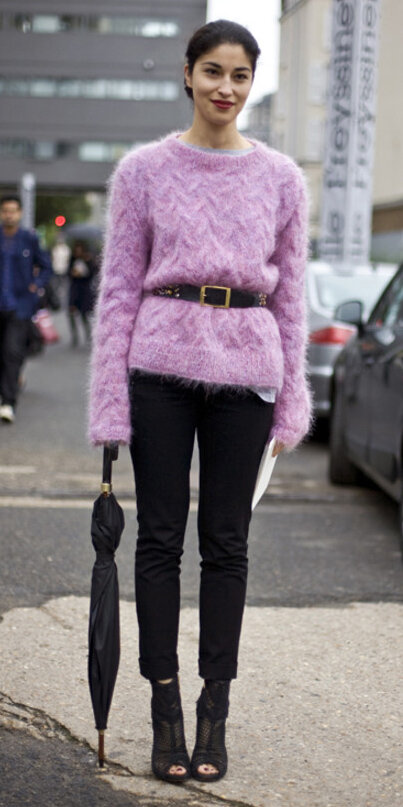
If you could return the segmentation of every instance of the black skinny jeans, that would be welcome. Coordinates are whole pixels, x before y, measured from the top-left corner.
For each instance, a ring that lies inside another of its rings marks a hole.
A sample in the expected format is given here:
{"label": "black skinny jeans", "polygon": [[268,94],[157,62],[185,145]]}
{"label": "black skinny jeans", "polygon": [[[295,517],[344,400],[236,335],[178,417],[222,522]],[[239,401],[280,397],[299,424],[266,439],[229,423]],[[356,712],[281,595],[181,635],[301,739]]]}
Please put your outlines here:
{"label": "black skinny jeans", "polygon": [[252,392],[236,392],[226,389],[211,391],[201,385],[189,386],[175,379],[134,371],[129,378],[133,435],[131,451],[135,477],[139,524],[135,563],[136,602],[140,640],[140,672],[148,679],[172,678],[178,670],[177,646],[180,604],[180,565],[190,498],[189,476],[195,433],[198,438],[200,462],[200,483],[198,517],[199,549],[201,555],[199,673],[205,679],[230,679],[236,677],[238,649],[245,598],[247,577],[247,542],[253,492],[261,456],[271,428],[273,404],[266,403]]}
{"label": "black skinny jeans", "polygon": [[29,324],[29,320],[22,320],[17,318],[14,312],[0,311],[0,394],[2,399],[2,403],[10,405],[14,407],[16,405],[19,389],[19,376],[26,354],[26,348]]}

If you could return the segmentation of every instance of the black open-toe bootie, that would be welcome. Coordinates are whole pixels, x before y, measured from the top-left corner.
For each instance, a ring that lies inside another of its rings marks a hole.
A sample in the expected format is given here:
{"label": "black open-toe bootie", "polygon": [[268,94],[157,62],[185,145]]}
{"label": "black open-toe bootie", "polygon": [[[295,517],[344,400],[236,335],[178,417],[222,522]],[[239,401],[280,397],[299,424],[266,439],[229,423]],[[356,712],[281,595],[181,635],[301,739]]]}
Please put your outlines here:
{"label": "black open-toe bootie", "polygon": [[[182,783],[190,778],[190,762],[185,742],[184,727],[178,678],[176,676],[171,682],[163,684],[152,680],[152,699],[151,703],[153,734],[152,763],[152,771],[157,778],[174,784]],[[170,773],[171,766],[180,766],[185,769],[186,773]]]}
{"label": "black open-toe bootie", "polygon": [[[227,772],[227,754],[225,744],[225,723],[228,713],[230,680],[207,680],[202,690],[200,697],[197,702],[197,723],[196,742],[191,761],[191,776],[197,780],[204,782],[212,782],[221,779]],[[204,773],[199,770],[199,766],[210,765],[216,767],[216,773]]]}

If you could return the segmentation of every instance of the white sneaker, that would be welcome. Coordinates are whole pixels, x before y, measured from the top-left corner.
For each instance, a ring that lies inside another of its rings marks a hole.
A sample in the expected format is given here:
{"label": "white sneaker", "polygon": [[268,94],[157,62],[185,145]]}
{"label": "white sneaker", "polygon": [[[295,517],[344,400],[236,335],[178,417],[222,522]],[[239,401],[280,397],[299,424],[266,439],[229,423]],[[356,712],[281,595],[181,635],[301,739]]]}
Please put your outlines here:
{"label": "white sneaker", "polygon": [[4,404],[0,406],[0,417],[4,422],[13,423],[15,420],[15,415],[13,407],[10,405]]}

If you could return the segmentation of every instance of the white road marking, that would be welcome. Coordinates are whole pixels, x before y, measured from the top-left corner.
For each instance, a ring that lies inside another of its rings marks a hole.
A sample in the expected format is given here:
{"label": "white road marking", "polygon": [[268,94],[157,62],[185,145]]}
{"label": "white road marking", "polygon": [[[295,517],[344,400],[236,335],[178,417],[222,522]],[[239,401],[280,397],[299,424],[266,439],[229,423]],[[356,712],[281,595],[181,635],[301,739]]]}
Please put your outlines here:
{"label": "white road marking", "polygon": [[32,466],[0,465],[0,474],[31,474],[36,473],[38,469]]}
{"label": "white road marking", "polygon": [[[76,509],[91,510],[93,505],[93,500],[87,499],[40,498],[33,496],[4,496],[0,498],[0,507],[7,508],[24,508],[47,509]],[[124,503],[125,509],[136,509],[136,503],[130,501]]]}
{"label": "white road marking", "polygon": [[[0,508],[17,508],[54,509],[69,509],[92,510],[94,501],[90,499],[85,499],[41,498],[33,496],[2,496],[0,499]],[[136,504],[135,500],[125,500],[123,499],[119,501],[124,510],[128,510],[136,511]],[[190,512],[197,512],[197,502],[191,502],[190,507]]]}
{"label": "white road marking", "polygon": [[54,478],[63,481],[69,481],[87,483],[91,485],[95,486],[95,490],[99,485],[99,474],[71,473],[66,473],[58,472],[54,474]]}

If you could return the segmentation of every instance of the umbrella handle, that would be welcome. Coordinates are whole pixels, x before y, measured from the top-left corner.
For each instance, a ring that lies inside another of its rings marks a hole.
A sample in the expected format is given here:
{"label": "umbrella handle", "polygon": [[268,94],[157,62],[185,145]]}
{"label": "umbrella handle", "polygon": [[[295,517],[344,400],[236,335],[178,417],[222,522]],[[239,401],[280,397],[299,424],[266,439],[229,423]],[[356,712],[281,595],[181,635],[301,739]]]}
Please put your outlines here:
{"label": "umbrella handle", "polygon": [[102,768],[104,767],[104,730],[99,730],[98,733],[98,759],[99,767]]}
{"label": "umbrella handle", "polygon": [[111,479],[112,481],[112,462],[118,459],[119,447],[118,442],[111,442],[108,446],[104,445],[103,458],[103,467],[101,491],[108,496],[112,489]]}

